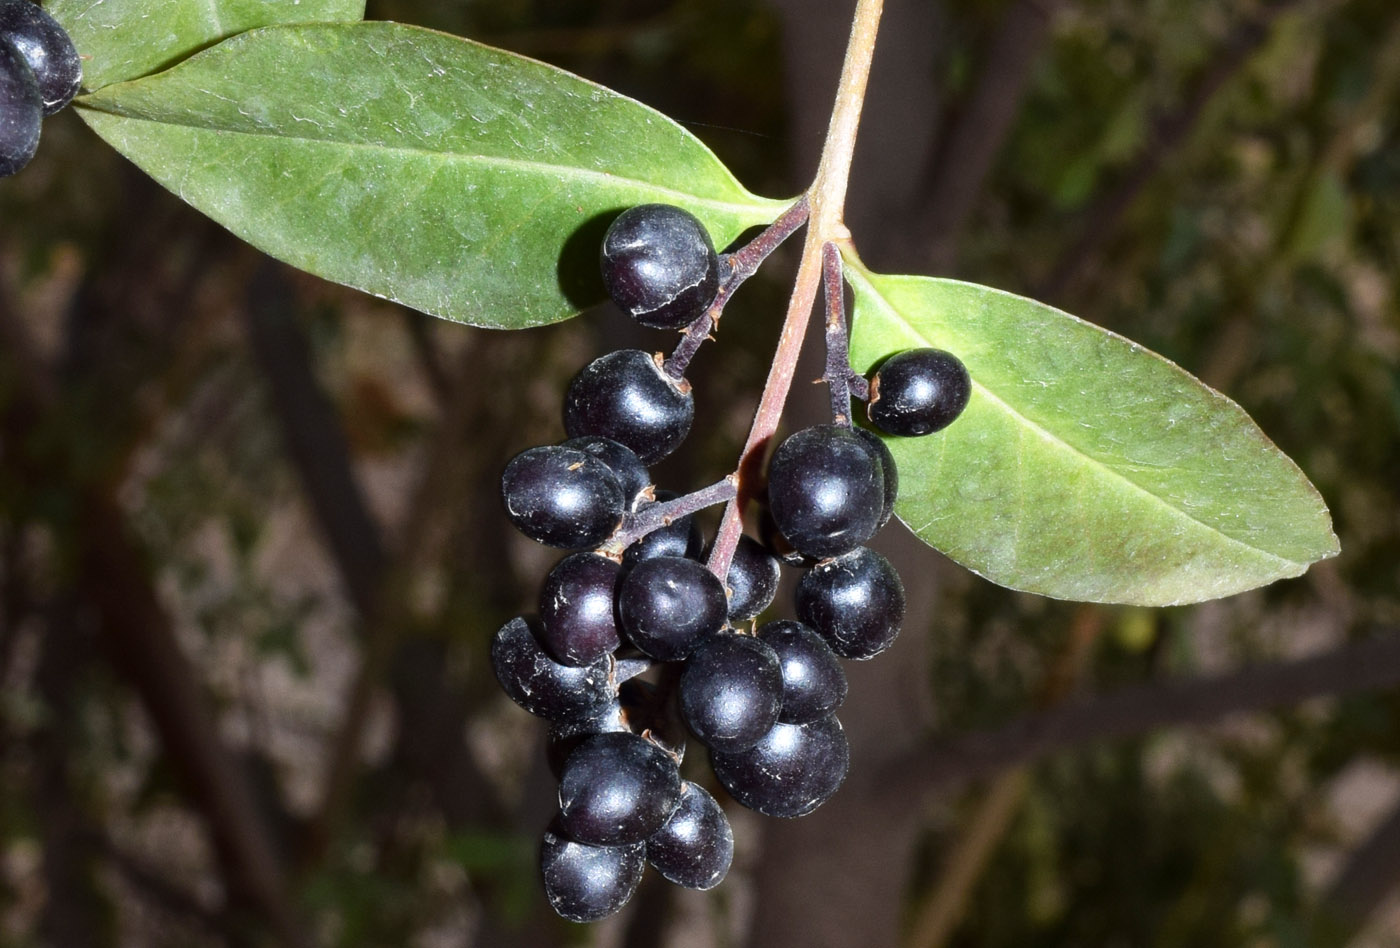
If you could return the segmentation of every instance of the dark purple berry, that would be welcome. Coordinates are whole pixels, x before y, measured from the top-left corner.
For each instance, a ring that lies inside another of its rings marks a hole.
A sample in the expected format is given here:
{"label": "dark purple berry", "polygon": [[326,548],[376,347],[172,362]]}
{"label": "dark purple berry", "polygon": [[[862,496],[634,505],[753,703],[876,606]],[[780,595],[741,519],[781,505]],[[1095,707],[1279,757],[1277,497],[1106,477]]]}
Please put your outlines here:
{"label": "dark purple berry", "polygon": [[616,700],[616,689],[611,680],[611,659],[607,657],[582,669],[555,662],[545,651],[538,640],[536,620],[517,617],[499,629],[493,638],[491,652],[493,669],[503,689],[510,698],[530,713],[558,722],[576,718],[589,718],[601,713]]}
{"label": "dark purple berry", "polygon": [[540,854],[540,864],[546,898],[558,915],[572,922],[590,922],[600,920],[620,910],[631,897],[642,877],[645,867],[645,847],[642,843],[626,846],[602,846],[585,844],[569,838],[556,820],[544,834]]}
{"label": "dark purple berry", "polygon": [[609,297],[626,313],[644,326],[665,329],[681,329],[695,321],[714,300],[719,287],[719,262],[710,237],[699,220],[682,208],[661,204],[645,204],[626,210],[613,221],[604,237],[601,252],[602,277]]}
{"label": "dark purple berry", "polygon": [[672,379],[664,373],[652,355],[635,349],[625,349],[609,353],[596,359],[577,374],[568,386],[564,406],[564,424],[569,436],[601,435],[621,443],[637,454],[644,464],[650,465],[670,454],[684,439],[690,428],[694,413],[694,400],[687,382]]}
{"label": "dark purple berry", "polygon": [[970,400],[971,380],[964,364],[955,356],[943,350],[922,347],[898,353],[885,360],[870,379],[867,412],[870,421],[886,434],[901,436],[920,436],[941,430],[958,417]]}
{"label": "dark purple berry", "polygon": [[613,560],[594,553],[582,552],[569,555],[559,562],[546,577],[539,597],[540,641],[554,658],[567,665],[586,666],[605,658],[622,643],[615,619],[615,594],[622,567]]}
{"label": "dark purple berry", "polygon": [[[701,553],[704,543],[699,524],[693,515],[684,515],[651,532],[624,550],[622,565],[629,570],[642,561],[660,556],[672,556],[695,559]],[[656,492],[656,502],[668,501],[679,497],[674,491],[663,490]]]}
{"label": "dark purple berry", "polygon": [[610,468],[595,456],[582,451],[557,445],[530,448],[520,453],[507,464],[502,477],[502,496],[510,521],[525,535],[541,543],[564,549],[582,549],[599,546],[620,525],[624,511],[624,494]]}
{"label": "dark purple berry", "polygon": [[860,548],[852,552],[816,565],[801,578],[795,593],[795,608],[800,619],[819,633],[837,654],[846,659],[868,659],[889,647],[898,634],[905,613],[905,593],[898,574],[885,557],[869,548]]}
{"label": "dark purple berry", "polygon": [[768,501],[776,526],[798,552],[815,557],[838,556],[868,541],[877,528],[884,505],[884,471],[878,456],[851,429],[830,424],[803,429],[788,437],[776,450],[769,468]]}
{"label": "dark purple berry", "polygon": [[29,163],[37,150],[43,114],[41,96],[33,72],[23,56],[13,45],[0,39],[0,176],[13,175]]}
{"label": "dark purple berry", "polygon": [[819,634],[801,623],[789,620],[780,620],[764,624],[757,631],[757,639],[772,648],[778,659],[783,679],[783,697],[779,720],[791,724],[808,723],[833,712],[844,702],[847,692],[847,680],[839,659]]}
{"label": "dark purple berry", "polygon": [[844,779],[849,768],[849,747],[841,725],[833,714],[806,724],[777,723],[754,747],[733,753],[711,751],[711,760],[716,777],[735,800],[746,807],[768,816],[793,818],[810,813],[833,795]]}
{"label": "dark purple berry", "polygon": [[884,501],[877,527],[877,531],[885,526],[891,519],[899,488],[899,476],[896,462],[888,446],[877,434],[862,428],[856,427],[852,429],[876,454],[879,458],[884,476]]}
{"label": "dark purple berry", "polygon": [[573,717],[552,724],[548,733],[546,745],[546,757],[551,773],[558,779],[567,758],[582,742],[597,734],[615,732],[632,733],[630,718],[623,701],[619,698],[594,715]]}
{"label": "dark purple berry", "polygon": [[665,825],[646,841],[646,860],[670,882],[690,889],[707,890],[719,884],[727,873],[733,859],[734,841],[731,827],[721,807],[709,793],[696,784],[687,781],[683,783],[680,804]]}
{"label": "dark purple berry", "polygon": [[29,0],[0,0],[0,40],[8,41],[23,56],[35,78],[42,102],[43,115],[51,115],[67,105],[78,91],[81,81],[81,60],[68,34],[50,14]]}
{"label": "dark purple berry", "polygon": [[728,617],[732,624],[754,619],[771,604],[777,593],[781,572],[780,561],[761,544],[747,535],[740,535],[726,579],[729,594]]}
{"label": "dark purple berry", "polygon": [[586,452],[593,455],[607,465],[617,479],[623,493],[625,509],[631,510],[636,507],[639,497],[652,483],[651,475],[635,452],[612,439],[596,435],[587,435],[565,441],[563,446]]}
{"label": "dark purple berry", "polygon": [[755,638],[729,631],[710,636],[688,656],[679,684],[681,714],[692,732],[709,747],[725,751],[737,751],[754,746],[778,720],[783,698],[783,676],[778,657],[769,646]]}
{"label": "dark purple berry", "polygon": [[722,584],[704,565],[693,560],[669,556],[643,560],[624,579],[618,595],[618,611],[624,632],[630,641],[647,654],[662,661],[673,661],[685,658],[702,639],[719,631],[725,623],[727,603]]}
{"label": "dark purple berry", "polygon": [[643,738],[633,734],[612,732],[595,735],[582,742],[565,761],[559,785],[560,825],[572,839],[597,845],[620,846],[641,842],[661,828],[679,803],[681,782],[675,759]]}

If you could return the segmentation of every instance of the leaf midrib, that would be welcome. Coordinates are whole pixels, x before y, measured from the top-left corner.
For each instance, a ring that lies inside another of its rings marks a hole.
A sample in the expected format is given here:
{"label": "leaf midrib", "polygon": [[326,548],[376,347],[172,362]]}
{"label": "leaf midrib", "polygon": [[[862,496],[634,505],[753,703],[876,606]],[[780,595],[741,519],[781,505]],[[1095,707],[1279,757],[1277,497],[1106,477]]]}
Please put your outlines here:
{"label": "leaf midrib", "polygon": [[[1119,480],[1178,516],[1205,529],[1214,535],[1254,553],[1294,567],[1305,568],[1309,562],[1292,560],[1256,546],[1225,533],[1216,526],[1200,519],[1169,500],[1135,481],[1120,470],[1109,465],[1071,443],[1059,437],[1020,412],[973,377],[972,385],[992,402],[999,406],[1017,422],[1050,443],[1062,447],[1110,476]],[[906,319],[866,277],[864,273],[854,267],[848,267],[847,272],[857,276],[885,311],[917,337],[932,345],[933,341]]]}
{"label": "leaf midrib", "polygon": [[426,156],[452,163],[455,158],[463,162],[525,171],[542,176],[569,176],[585,180],[642,187],[659,195],[683,200],[718,210],[732,211],[748,220],[755,212],[780,209],[793,202],[754,197],[754,201],[743,203],[717,200],[638,178],[568,165],[451,151],[406,145],[391,145],[349,141],[339,139],[277,133],[267,130],[248,130],[156,119],[124,112],[118,107],[107,108],[85,101],[81,106],[92,111],[128,121],[146,123],[160,127],[184,128],[211,133],[271,139],[288,142],[304,142],[350,149]]}

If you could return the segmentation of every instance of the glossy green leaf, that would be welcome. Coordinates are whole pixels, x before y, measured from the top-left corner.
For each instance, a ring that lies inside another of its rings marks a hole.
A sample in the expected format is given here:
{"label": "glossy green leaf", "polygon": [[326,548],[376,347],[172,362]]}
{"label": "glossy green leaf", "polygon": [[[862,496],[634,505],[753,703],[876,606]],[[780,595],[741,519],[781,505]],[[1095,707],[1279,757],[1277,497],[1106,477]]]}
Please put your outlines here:
{"label": "glossy green leaf", "polygon": [[1302,573],[1310,564],[1339,550],[1325,504],[1300,470],[1272,444],[1240,407],[1155,353],[1044,304],[986,287],[944,279],[874,275],[850,260],[846,271],[855,291],[851,362],[861,372],[897,350],[929,346],[946,349],[964,359],[975,385],[967,411],[946,430],[923,438],[889,440],[902,474],[897,514],[926,542],[997,584],[1065,599],[1157,605],[1179,604],[1221,597]]}
{"label": "glossy green leaf", "polygon": [[66,28],[84,61],[83,86],[90,90],[151,74],[227,37],[255,28],[277,24],[360,20],[364,13],[364,0],[48,0],[44,7]]}
{"label": "glossy green leaf", "polygon": [[444,34],[391,23],[363,22],[354,24],[273,27],[236,36],[157,76],[111,87],[80,101],[85,119],[100,135],[180,197],[261,249],[304,270],[452,319],[482,326],[518,328],[561,320],[603,297],[596,259],[603,229],[616,212],[638,203],[663,202],[685,206],[703,220],[720,246],[751,226],[771,221],[784,205],[749,195],[704,145],[680,126],[648,107],[548,65]]}

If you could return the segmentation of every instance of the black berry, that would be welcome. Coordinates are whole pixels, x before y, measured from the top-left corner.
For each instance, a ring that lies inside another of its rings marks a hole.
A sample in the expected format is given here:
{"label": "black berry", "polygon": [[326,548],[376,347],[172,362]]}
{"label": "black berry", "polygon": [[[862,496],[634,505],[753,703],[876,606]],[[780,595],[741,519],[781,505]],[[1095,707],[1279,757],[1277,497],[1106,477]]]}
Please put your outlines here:
{"label": "black berry", "polygon": [[795,593],[795,608],[800,619],[819,633],[837,654],[846,659],[869,659],[890,646],[899,632],[905,609],[904,589],[897,572],[881,554],[867,548],[860,549],[814,566],[800,580]]}
{"label": "black berry", "polygon": [[569,436],[599,435],[610,438],[630,448],[645,464],[650,465],[670,454],[684,439],[690,428],[694,413],[694,400],[687,383],[668,378],[651,354],[633,349],[624,349],[605,354],[584,367],[569,384],[564,403],[564,424]]}
{"label": "black berry", "polygon": [[554,567],[546,578],[539,597],[540,641],[555,659],[567,665],[586,666],[605,658],[622,643],[615,619],[614,601],[621,568],[615,561],[594,553],[583,552],[568,555]]}
{"label": "black berry", "polygon": [[863,428],[856,427],[852,429],[868,445],[879,459],[884,477],[884,501],[877,527],[877,531],[885,526],[891,518],[898,493],[899,481],[897,465],[892,453],[884,441],[877,435]]}
{"label": "black berry", "polygon": [[635,452],[612,439],[596,435],[587,435],[566,441],[563,446],[586,452],[593,455],[607,465],[617,479],[622,490],[626,509],[634,509],[640,496],[652,483],[650,473]]}
{"label": "black berry", "polygon": [[33,72],[22,54],[10,43],[0,39],[0,176],[13,175],[29,163],[37,150],[43,114],[41,96]]}
{"label": "black berry", "polygon": [[740,535],[726,579],[729,594],[728,617],[731,623],[743,622],[756,617],[771,604],[777,593],[781,571],[780,561],[761,544],[747,535]]}
{"label": "black berry", "polygon": [[510,521],[525,535],[541,543],[565,549],[596,548],[620,525],[624,511],[623,492],[610,468],[592,454],[562,446],[542,446],[524,450],[508,463],[502,477],[502,496]]}
{"label": "black berry", "polygon": [[643,738],[633,734],[612,732],[595,735],[582,742],[564,762],[559,785],[560,824],[572,839],[597,845],[620,846],[641,842],[661,828],[679,803],[681,784],[677,764],[672,757]]}
{"label": "black berry", "polygon": [[596,734],[614,732],[632,732],[629,714],[624,706],[624,702],[618,698],[593,715],[570,717],[563,721],[552,723],[548,733],[546,745],[546,760],[556,779],[561,775],[563,766],[569,755],[584,741]]}
{"label": "black berry", "polygon": [[600,920],[620,910],[631,897],[642,877],[645,867],[645,846],[641,843],[628,846],[607,846],[589,845],[570,839],[556,820],[544,834],[540,854],[540,863],[545,893],[550,904],[561,917],[574,922],[588,922]]}
{"label": "black berry", "polygon": [[971,380],[966,368],[957,357],[943,350],[924,348],[901,352],[887,358],[870,379],[867,413],[870,421],[885,433],[900,436],[920,436],[941,430],[958,417],[968,403],[971,392]]}
{"label": "black berry", "polygon": [[642,561],[627,575],[618,593],[618,612],[625,634],[632,643],[652,657],[664,661],[683,659],[705,637],[716,633],[723,627],[727,611],[727,602],[722,584],[704,565],[693,560],[670,556],[664,556]]}
{"label": "black berry", "polygon": [[54,18],[40,7],[28,0],[0,0],[0,40],[9,41],[25,59],[36,80],[45,116],[53,114],[68,104],[77,92],[81,82],[81,60],[68,34]]}
{"label": "black berry", "polygon": [[680,803],[666,824],[646,841],[646,860],[669,881],[687,888],[707,890],[719,884],[727,873],[733,859],[734,841],[731,827],[721,807],[709,793],[696,784],[687,781],[683,783]]}
{"label": "black berry", "polygon": [[844,702],[847,692],[847,680],[838,657],[815,631],[801,623],[789,620],[780,620],[764,624],[757,631],[757,638],[772,649],[778,659],[781,670],[783,690],[779,721],[792,724],[808,723],[833,712]]}
{"label": "black berry", "polygon": [[661,204],[648,204],[630,208],[615,219],[604,236],[601,253],[602,278],[610,298],[639,324],[655,328],[675,329],[684,328],[700,316],[715,298],[719,287],[719,261],[707,231],[697,218],[679,207]]}
{"label": "black berry", "polygon": [[[693,515],[684,515],[651,532],[625,550],[623,556],[623,567],[630,569],[644,560],[664,556],[673,556],[694,559],[701,553],[704,543],[698,522]],[[678,496],[675,492],[663,490],[655,492],[657,503],[674,499]]]}
{"label": "black berry", "polygon": [[848,552],[869,540],[877,528],[884,506],[884,468],[878,455],[851,428],[825,425],[800,430],[786,439],[776,450],[769,468],[768,500],[773,518],[779,530],[797,551],[808,556],[829,557]]}
{"label": "black berry", "polygon": [[541,646],[537,635],[538,621],[518,616],[499,629],[493,638],[491,652],[493,670],[503,689],[510,698],[530,713],[558,722],[590,718],[601,713],[616,700],[616,690],[611,680],[611,659],[606,657],[587,667],[572,667],[554,661]]}
{"label": "black berry", "polygon": [[849,765],[849,747],[841,725],[833,714],[806,724],[777,723],[754,747],[733,753],[711,751],[711,758],[715,776],[737,802],[764,815],[790,818],[806,815],[831,797],[845,778]]}
{"label": "black berry", "polygon": [[737,751],[754,746],[778,720],[783,697],[783,676],[778,657],[769,646],[755,638],[725,631],[710,637],[696,648],[687,659],[679,684],[681,714],[693,733],[710,748],[726,751]]}

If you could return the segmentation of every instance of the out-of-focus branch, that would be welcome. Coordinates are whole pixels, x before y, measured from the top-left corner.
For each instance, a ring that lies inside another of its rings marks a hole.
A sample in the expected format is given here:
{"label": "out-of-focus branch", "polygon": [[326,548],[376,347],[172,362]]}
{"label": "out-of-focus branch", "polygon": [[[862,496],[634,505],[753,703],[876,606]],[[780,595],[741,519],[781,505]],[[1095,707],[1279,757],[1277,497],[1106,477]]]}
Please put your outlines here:
{"label": "out-of-focus branch", "polygon": [[1317,936],[1311,943],[1319,945],[1346,944],[1360,932],[1376,912],[1400,886],[1400,807],[1396,807],[1383,821],[1370,837],[1353,851],[1322,899],[1315,925]]}
{"label": "out-of-focus branch", "polygon": [[987,775],[1009,765],[1032,763],[1056,752],[1098,741],[1132,736],[1163,728],[1209,724],[1231,713],[1272,709],[1323,696],[1341,696],[1400,684],[1400,634],[1393,632],[1307,659],[1266,664],[1225,675],[1152,684],[1027,716],[998,729],[930,740],[891,760],[873,776],[877,794],[887,802],[907,806],[910,800],[957,783]]}
{"label": "out-of-focus branch", "polygon": [[1200,78],[1184,103],[1174,110],[1160,114],[1154,119],[1137,160],[1117,184],[1094,199],[1080,216],[1083,222],[1079,237],[1063,251],[1034,293],[1040,299],[1056,300],[1089,268],[1124,216],[1172,155],[1187,142],[1206,108],[1220,90],[1239,73],[1268,38],[1274,22],[1284,13],[1300,5],[1304,0],[1270,0],[1232,29],[1212,58],[1212,64]]}
{"label": "out-of-focus branch", "polygon": [[981,65],[975,87],[947,137],[939,155],[925,197],[914,206],[912,245],[928,248],[929,263],[935,271],[946,271],[954,266],[963,229],[970,218],[991,169],[1008,136],[1027,89],[1034,64],[1046,42],[1061,0],[1012,0]]}

